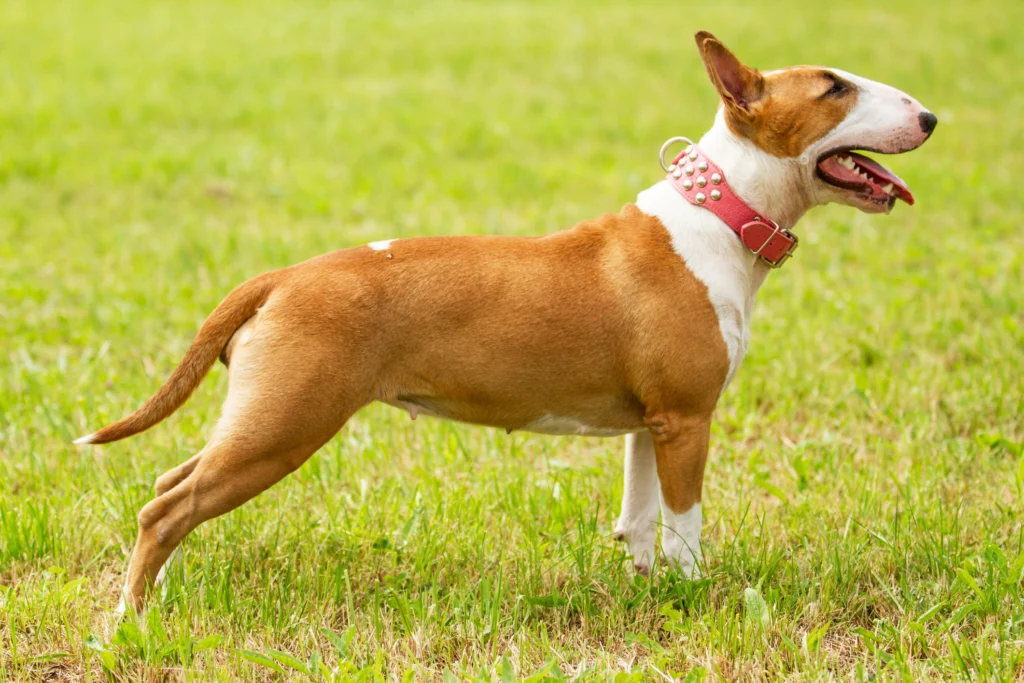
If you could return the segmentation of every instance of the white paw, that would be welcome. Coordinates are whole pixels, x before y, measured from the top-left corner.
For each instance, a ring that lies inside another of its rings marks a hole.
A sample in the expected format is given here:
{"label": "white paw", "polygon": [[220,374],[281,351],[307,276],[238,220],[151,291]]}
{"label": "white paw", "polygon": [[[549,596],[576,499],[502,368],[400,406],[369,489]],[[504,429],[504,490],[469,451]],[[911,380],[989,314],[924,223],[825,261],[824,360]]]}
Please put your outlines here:
{"label": "white paw", "polygon": [[629,554],[633,560],[634,569],[637,574],[648,577],[655,560],[655,528],[653,522],[641,525],[630,524],[620,519],[619,523],[615,526],[614,536],[616,540],[624,541],[627,545]]}
{"label": "white paw", "polygon": [[664,505],[662,511],[663,519],[662,540],[662,548],[667,564],[687,577],[693,579],[700,578],[700,568],[702,557],[700,543],[700,536],[702,520],[702,508],[699,501],[684,513],[676,513]]}
{"label": "white paw", "polygon": [[696,541],[696,547],[692,548],[677,537],[674,540],[670,538],[663,538],[662,548],[666,562],[672,569],[682,574],[689,579],[694,580],[701,578],[701,567],[702,557],[699,546],[699,541]]}

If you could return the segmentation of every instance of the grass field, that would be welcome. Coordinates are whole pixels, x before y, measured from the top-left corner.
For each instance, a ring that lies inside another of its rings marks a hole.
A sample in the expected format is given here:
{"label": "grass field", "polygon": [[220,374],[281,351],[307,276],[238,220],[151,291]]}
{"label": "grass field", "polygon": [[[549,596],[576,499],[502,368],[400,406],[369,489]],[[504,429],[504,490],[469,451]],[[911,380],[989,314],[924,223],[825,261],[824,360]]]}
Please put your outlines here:
{"label": "grass field", "polygon": [[[1023,3],[987,0],[965,3],[722,3],[696,11],[683,2],[399,3],[11,0],[0,12],[0,680],[308,679],[507,680],[840,679],[844,680],[1021,679],[1024,675],[1024,192]],[[756,67],[824,62],[910,91],[940,116],[939,130],[927,146],[890,164],[914,188],[919,204],[873,218],[839,206],[815,211],[798,228],[804,246],[761,292],[751,352],[718,410],[704,494],[706,578],[691,584],[665,571],[637,580],[610,532],[621,496],[622,440],[543,437],[430,421],[378,406],[366,409],[298,472],[248,505],[199,529],[185,542],[183,559],[144,622],[114,626],[111,616],[141,509],[158,475],[200,449],[226,389],[220,366],[183,410],[144,436],[104,448],[74,448],[70,440],[127,413],[152,393],[179,360],[205,316],[235,284],[257,273],[374,239],[448,233],[538,234],[619,208],[660,177],[655,152],[666,137],[706,131],[717,103],[691,41],[697,28],[711,29]]]}

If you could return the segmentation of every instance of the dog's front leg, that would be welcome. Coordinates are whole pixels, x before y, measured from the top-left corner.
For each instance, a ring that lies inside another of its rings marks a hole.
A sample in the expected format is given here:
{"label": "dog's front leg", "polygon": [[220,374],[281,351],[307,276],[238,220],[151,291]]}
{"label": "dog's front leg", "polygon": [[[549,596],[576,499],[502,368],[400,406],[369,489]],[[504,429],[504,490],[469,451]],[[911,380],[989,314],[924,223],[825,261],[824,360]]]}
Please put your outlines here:
{"label": "dog's front leg", "polygon": [[710,434],[710,416],[681,416],[668,413],[654,416],[647,421],[652,435],[661,490],[662,512],[662,549],[669,564],[679,569],[690,578],[700,577],[702,556],[700,545],[702,518],[701,500],[704,470],[707,457]]}
{"label": "dog's front leg", "polygon": [[616,540],[625,540],[633,560],[635,571],[647,576],[654,561],[656,529],[659,511],[658,477],[653,443],[650,432],[645,432],[626,435],[626,445],[624,475],[624,488],[621,512],[614,532]]}

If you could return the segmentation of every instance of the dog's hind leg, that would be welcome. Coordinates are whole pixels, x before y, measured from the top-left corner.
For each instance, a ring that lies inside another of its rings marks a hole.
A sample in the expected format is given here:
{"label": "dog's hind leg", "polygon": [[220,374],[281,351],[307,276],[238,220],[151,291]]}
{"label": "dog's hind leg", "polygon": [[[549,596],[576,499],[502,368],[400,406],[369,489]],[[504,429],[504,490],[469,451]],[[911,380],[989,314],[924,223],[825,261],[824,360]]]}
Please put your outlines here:
{"label": "dog's hind leg", "polygon": [[[327,368],[339,368],[315,348],[299,349],[294,344],[279,351],[255,352],[233,360],[231,386],[222,417],[209,444],[190,461],[161,477],[159,496],[144,507],[139,515],[139,533],[129,566],[123,596],[127,606],[139,611],[165,562],[183,539],[199,524],[230,511],[265,490],[299,467],[339,430],[346,420],[367,401],[367,394],[356,376],[346,383]],[[305,359],[301,366],[288,362],[284,355]],[[163,488],[182,476],[172,487]]]}
{"label": "dog's hind leg", "polygon": [[[155,483],[155,491],[158,496],[162,496],[183,481],[194,471],[200,460],[202,453],[198,453],[184,463],[169,470],[159,477]],[[166,573],[174,562],[180,561],[181,549],[179,545],[160,568],[155,580],[155,586],[159,586],[163,583]],[[124,613],[126,604],[123,595],[116,611],[119,615]]]}

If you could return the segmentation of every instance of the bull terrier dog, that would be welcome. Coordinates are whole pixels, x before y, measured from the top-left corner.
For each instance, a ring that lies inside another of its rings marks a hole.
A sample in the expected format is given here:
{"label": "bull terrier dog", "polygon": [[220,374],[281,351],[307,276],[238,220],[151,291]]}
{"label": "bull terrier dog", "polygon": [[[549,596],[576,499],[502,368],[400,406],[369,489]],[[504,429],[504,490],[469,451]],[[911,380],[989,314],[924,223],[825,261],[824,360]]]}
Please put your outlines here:
{"label": "bull terrier dog", "polygon": [[[625,435],[625,490],[615,535],[626,541],[637,572],[647,574],[653,564],[659,511],[663,528],[661,546],[667,564],[692,577],[699,574],[702,488],[713,410],[745,355],[756,294],[770,271],[785,262],[798,244],[792,228],[811,207],[835,201],[871,213],[889,213],[897,199],[913,205],[912,192],[895,174],[854,150],[896,155],[920,147],[936,127],[936,116],[900,90],[837,69],[805,66],[762,72],[745,65],[710,32],[696,33],[698,52],[721,101],[713,126],[697,143],[674,137],[660,150],[665,176],[622,210],[553,234],[533,237],[463,236],[387,240],[335,252],[252,278],[232,291],[208,316],[182,361],[162,387],[136,412],[74,443],[103,444],[135,435],[163,420],[182,405],[219,358],[228,368],[230,384],[220,419],[202,451],[156,479],[154,499],[142,508],[121,605],[140,610],[170,555],[196,526],[242,505],[302,465],[362,407],[376,400],[421,415],[542,434]],[[665,152],[680,140],[681,151],[666,159]]]}

